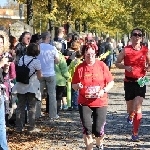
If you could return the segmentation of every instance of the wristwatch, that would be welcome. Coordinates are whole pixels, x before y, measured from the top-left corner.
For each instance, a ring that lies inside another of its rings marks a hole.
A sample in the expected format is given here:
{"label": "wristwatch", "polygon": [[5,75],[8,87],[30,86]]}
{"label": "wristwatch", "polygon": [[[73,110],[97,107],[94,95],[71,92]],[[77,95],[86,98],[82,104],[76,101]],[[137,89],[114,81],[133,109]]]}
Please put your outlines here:
{"label": "wristwatch", "polygon": [[104,93],[107,93],[106,89],[104,88],[103,87]]}

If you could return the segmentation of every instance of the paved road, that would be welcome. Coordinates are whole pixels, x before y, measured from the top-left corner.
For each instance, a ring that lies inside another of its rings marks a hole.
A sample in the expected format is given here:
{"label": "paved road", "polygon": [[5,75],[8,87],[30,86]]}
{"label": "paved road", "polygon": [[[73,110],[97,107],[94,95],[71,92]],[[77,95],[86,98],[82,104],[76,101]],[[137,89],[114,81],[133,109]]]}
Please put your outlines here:
{"label": "paved road", "polygon": [[[139,131],[139,135],[141,140],[141,142],[136,143],[131,141],[131,134],[132,126],[126,123],[126,118],[127,116],[126,111],[126,107],[124,99],[123,80],[123,70],[113,69],[112,72],[115,77],[115,84],[114,88],[110,91],[109,96],[109,102],[107,118],[107,122],[105,130],[105,150],[134,150],[132,149],[139,150],[150,150],[150,94],[150,87],[148,87],[147,94],[146,98],[143,103],[143,117],[141,127]],[[28,145],[28,149],[39,150],[81,150],[85,148],[82,137],[82,129],[79,117],[78,112],[72,111],[60,112],[60,119],[56,121],[49,121],[47,117],[42,118],[37,122],[37,126],[43,129],[41,133],[35,135],[35,138],[39,139],[37,143],[30,149]],[[28,144],[29,142],[26,140]]]}

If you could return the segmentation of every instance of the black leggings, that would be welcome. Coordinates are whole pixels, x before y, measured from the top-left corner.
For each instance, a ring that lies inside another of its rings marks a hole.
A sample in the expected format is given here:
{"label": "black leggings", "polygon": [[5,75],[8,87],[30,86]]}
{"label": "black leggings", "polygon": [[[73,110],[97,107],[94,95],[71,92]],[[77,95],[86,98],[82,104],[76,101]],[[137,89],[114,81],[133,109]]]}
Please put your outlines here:
{"label": "black leggings", "polygon": [[66,95],[66,86],[56,86],[56,93],[57,107],[57,113],[59,113],[59,109],[60,111],[62,97],[66,97],[67,93]]}
{"label": "black leggings", "polygon": [[106,122],[107,106],[101,107],[91,107],[87,106],[79,105],[79,108],[80,118],[82,122],[83,128],[83,134],[89,135],[94,134],[96,138],[97,137],[101,137],[104,133],[104,127]]}

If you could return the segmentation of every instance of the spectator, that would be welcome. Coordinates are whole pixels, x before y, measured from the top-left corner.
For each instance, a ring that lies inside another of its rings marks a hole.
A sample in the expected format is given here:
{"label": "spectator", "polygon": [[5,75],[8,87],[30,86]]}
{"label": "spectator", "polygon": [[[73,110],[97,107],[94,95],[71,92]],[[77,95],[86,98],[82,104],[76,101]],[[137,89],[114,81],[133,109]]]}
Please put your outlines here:
{"label": "spectator", "polygon": [[35,43],[40,44],[41,42],[41,38],[39,34],[36,34],[32,35],[32,37],[30,43]]}
{"label": "spectator", "polygon": [[1,31],[0,29],[0,52],[1,56],[0,63],[0,149],[7,150],[8,150],[6,135],[6,128],[5,121],[6,107],[5,109],[6,105],[6,104],[10,104],[8,103],[8,99],[6,99],[6,86],[4,84],[4,78],[7,73],[8,73],[9,67],[9,58],[7,58],[4,56],[4,52],[10,51],[9,50],[9,38],[6,32],[2,29]]}
{"label": "spectator", "polygon": [[68,33],[70,34],[67,34],[67,49],[71,47],[72,39],[73,34],[72,33]]}
{"label": "spectator", "polygon": [[0,59],[2,59],[4,57],[8,58],[8,63],[3,66],[3,68],[5,68],[4,80],[4,84],[6,88],[5,89],[6,94],[5,107],[5,114],[6,126],[9,126],[9,116],[11,115],[10,108],[10,103],[9,99],[10,100],[9,98],[11,89],[10,90],[11,80],[13,80],[16,76],[15,69],[15,65],[13,61],[12,57],[9,53],[9,39],[8,35],[3,33],[3,31],[0,31],[1,33],[0,38],[2,42],[0,44]]}
{"label": "spectator", "polygon": [[[57,114],[59,111],[61,107],[64,111],[65,110],[68,108],[67,103],[67,101],[64,101],[66,99],[63,97],[67,97],[66,88],[66,84],[69,77],[68,69],[67,66],[66,61],[64,57],[61,52],[62,44],[58,42],[54,42],[54,45],[58,51],[60,62],[57,64],[55,64],[56,80],[56,92],[57,108]],[[61,105],[61,100],[63,104],[62,103],[62,108]],[[62,100],[63,99],[63,102]]]}
{"label": "spectator", "polygon": [[[82,59],[82,55],[79,50],[78,52],[77,50],[76,55],[76,56],[74,60],[73,59],[69,66],[69,69],[68,70],[70,74],[70,79],[72,83],[72,78],[74,74],[76,67],[82,62],[81,57]],[[75,91],[72,87],[71,91],[71,95],[72,107],[74,110],[78,110],[78,101],[77,103],[78,99],[79,91]]]}
{"label": "spectator", "polygon": [[62,43],[62,51],[61,49],[62,54],[64,54],[66,49],[67,49],[67,41],[64,39],[65,31],[64,27],[59,27],[57,33],[58,33],[57,37],[54,38],[54,41]]}
{"label": "spectator", "polygon": [[109,55],[107,56],[104,62],[105,62],[105,63],[109,68],[110,71],[112,65],[113,59],[113,48],[110,43],[111,43],[111,39],[109,36],[106,40],[105,47],[105,53],[108,51],[110,51]]}
{"label": "spectator", "polygon": [[42,75],[41,74],[41,66],[40,61],[35,57],[38,56],[40,52],[38,44],[32,43],[27,47],[27,51],[26,55],[22,56],[19,61],[18,66],[23,66],[23,60],[25,65],[26,65],[30,62],[31,62],[28,67],[30,70],[29,74],[30,78],[29,80],[29,84],[24,84],[20,82],[17,82],[12,89],[12,93],[17,94],[18,100],[16,118],[16,132],[21,132],[23,131],[23,127],[25,120],[25,108],[27,103],[28,103],[28,107],[29,111],[28,110],[29,122],[28,132],[33,132],[40,131],[35,128],[35,120],[36,104],[37,100],[41,100],[40,85],[40,83],[38,79],[40,79]]}
{"label": "spectator", "polygon": [[[4,150],[8,150],[8,148],[6,136],[6,132],[5,117],[5,103],[4,105],[5,99],[5,87],[3,83],[4,83],[3,75],[5,74],[5,68],[2,69],[3,66],[8,63],[8,58],[2,58],[0,61],[0,88],[1,86],[0,91],[1,95],[0,96],[0,149]],[[0,41],[1,43],[1,38]]]}
{"label": "spectator", "polygon": [[26,31],[24,32],[23,32],[19,39],[19,43],[17,44],[15,48],[16,58],[16,64],[17,64],[20,58],[21,57],[25,55],[26,55],[26,49],[30,42],[31,38],[31,33]]}
{"label": "spectator", "polygon": [[15,37],[11,35],[10,37],[9,35],[9,39],[10,45],[9,47],[10,51],[9,52],[12,56],[14,59],[16,57],[15,48],[15,47],[17,43],[17,41]]}
{"label": "spectator", "polygon": [[74,60],[76,55],[76,51],[79,51],[80,50],[80,46],[81,46],[79,41],[74,41],[73,43],[72,41],[71,47],[72,48],[68,49],[66,54],[68,57],[67,61],[66,59],[67,65],[68,67],[73,59]]}
{"label": "spectator", "polygon": [[[41,69],[43,77],[40,80],[40,85],[41,93],[43,96],[43,91],[45,87],[47,88],[47,92],[49,96],[49,117],[52,119],[56,119],[60,117],[57,114],[57,109],[56,92],[56,74],[54,68],[54,64],[60,63],[59,62],[59,57],[57,49],[53,46],[48,43],[50,43],[50,39],[51,37],[49,32],[44,32],[41,34],[42,42],[40,45],[40,54],[37,58],[40,60],[41,64]],[[38,114],[41,114],[41,109],[40,107],[40,113]]]}
{"label": "spectator", "polygon": [[120,53],[123,48],[123,44],[120,39],[117,45],[117,46],[119,53]]}

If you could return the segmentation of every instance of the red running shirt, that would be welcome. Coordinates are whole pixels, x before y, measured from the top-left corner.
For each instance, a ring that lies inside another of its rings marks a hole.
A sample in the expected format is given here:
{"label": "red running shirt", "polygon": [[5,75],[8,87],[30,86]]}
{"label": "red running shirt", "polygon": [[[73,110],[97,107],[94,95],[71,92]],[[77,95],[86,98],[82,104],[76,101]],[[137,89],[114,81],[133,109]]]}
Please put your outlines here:
{"label": "red running shirt", "polygon": [[76,84],[81,82],[81,83],[83,86],[83,88],[79,90],[78,104],[80,104],[92,107],[101,107],[106,106],[108,105],[107,94],[108,93],[104,93],[104,96],[100,98],[87,98],[86,95],[87,88],[91,87],[92,88],[97,87],[95,88],[100,87],[100,89],[103,89],[109,82],[113,81],[113,77],[107,66],[106,66],[104,62],[97,60],[96,61],[92,66],[88,66],[86,62],[85,61],[82,63],[78,65],[76,69],[72,80],[72,84]]}
{"label": "red running shirt", "polygon": [[129,72],[125,70],[125,76],[133,78],[139,78],[145,76],[146,74],[145,68],[146,64],[146,57],[148,50],[148,48],[144,46],[142,46],[141,50],[137,51],[133,49],[131,45],[127,46],[124,48],[125,50],[124,65],[127,66],[131,66],[133,70],[131,71],[133,72]]}

